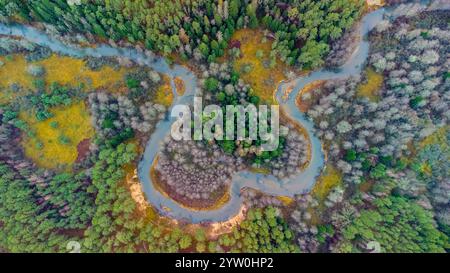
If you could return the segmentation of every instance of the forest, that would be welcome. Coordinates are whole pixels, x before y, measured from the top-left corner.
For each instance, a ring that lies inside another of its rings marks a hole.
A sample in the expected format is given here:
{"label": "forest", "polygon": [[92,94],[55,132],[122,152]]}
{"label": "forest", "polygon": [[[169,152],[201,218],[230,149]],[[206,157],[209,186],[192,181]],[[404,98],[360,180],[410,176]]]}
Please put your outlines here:
{"label": "forest", "polygon": [[323,60],[330,49],[329,44],[340,37],[345,30],[351,27],[355,20],[361,13],[364,2],[360,0],[350,1],[290,1],[286,4],[268,0],[257,3],[257,1],[222,0],[217,2],[204,0],[174,1],[56,1],[24,1],[20,0],[8,1],[1,2],[3,16],[17,15],[26,20],[39,20],[53,25],[59,30],[65,32],[88,32],[113,42],[124,40],[142,43],[146,48],[168,55],[175,52],[185,59],[192,58],[212,62],[224,55],[234,31],[245,27],[256,28],[261,25],[275,33],[273,48],[273,56],[277,55],[286,63],[306,68],[314,68],[323,64]]}
{"label": "forest", "polygon": [[[272,253],[302,252],[371,253],[371,243],[378,242],[382,252],[448,252],[450,231],[450,154],[449,139],[450,62],[448,57],[450,38],[449,11],[406,4],[385,18],[368,34],[369,54],[360,73],[350,77],[323,81],[301,91],[296,99],[298,109],[313,125],[313,133],[320,140],[325,157],[325,164],[311,189],[291,197],[270,195],[253,188],[242,189],[239,195],[244,201],[245,213],[238,223],[222,231],[215,230],[215,222],[192,223],[185,219],[173,219],[144,197],[144,206],[137,202],[128,179],[137,173],[148,142],[160,122],[166,121],[171,104],[179,97],[171,89],[174,84],[165,73],[159,72],[144,63],[123,57],[77,56],[57,52],[51,48],[18,36],[0,34],[0,252],[67,252],[68,241],[80,241],[82,252],[249,252]],[[287,80],[324,67],[334,69],[345,63],[357,48],[362,16],[372,10],[365,1],[289,0],[284,1],[264,0],[187,0],[183,1],[101,0],[0,0],[0,21],[2,25],[26,25],[37,28],[66,45],[94,48],[100,44],[135,50],[148,56],[161,56],[169,65],[180,64],[191,69],[198,82],[194,95],[202,97],[204,104],[216,104],[225,109],[227,105],[257,105],[271,103],[270,97],[247,79],[278,72]],[[293,178],[313,161],[311,135],[282,112],[279,148],[270,152],[260,150],[261,141],[176,141],[167,136],[159,142],[160,151],[150,173],[158,192],[185,208],[197,211],[217,208],[227,202],[235,175],[244,170],[271,176],[283,182]],[[241,31],[255,34],[264,46],[251,56],[236,35]],[[274,82],[263,87],[274,93]],[[400,1],[385,1],[387,5],[398,5]],[[256,122],[248,117],[245,124]]]}

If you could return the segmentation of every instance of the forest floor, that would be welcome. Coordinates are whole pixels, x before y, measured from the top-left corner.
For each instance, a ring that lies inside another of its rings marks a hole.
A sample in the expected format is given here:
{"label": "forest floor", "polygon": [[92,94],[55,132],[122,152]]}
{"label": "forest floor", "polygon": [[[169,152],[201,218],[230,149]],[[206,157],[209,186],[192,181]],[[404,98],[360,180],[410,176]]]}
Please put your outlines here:
{"label": "forest floor", "polygon": [[383,75],[378,73],[374,70],[372,68],[368,68],[365,72],[366,82],[359,85],[357,89],[357,95],[360,97],[365,97],[374,102],[378,101],[380,96],[379,97],[379,92],[383,85],[384,79]]}
{"label": "forest floor", "polygon": [[92,140],[87,138],[87,139],[82,140],[77,146],[77,156],[76,163],[80,163],[81,162],[89,155],[91,141]]}
{"label": "forest floor", "polygon": [[[78,157],[78,144],[84,140],[92,138],[94,134],[94,128],[92,127],[89,113],[83,101],[79,101],[68,106],[52,108],[51,113],[55,116],[44,121],[38,121],[33,112],[28,112],[22,111],[19,116],[21,120],[25,121],[28,125],[30,129],[28,135],[23,135],[22,144],[25,150],[25,155],[33,160],[40,167],[52,169],[58,168],[59,169],[69,170],[76,161]],[[62,135],[69,140],[67,144],[61,141]]]}
{"label": "forest floor", "polygon": [[333,188],[342,184],[342,174],[335,168],[331,165],[327,165],[324,170],[323,174],[319,177],[312,191],[313,195],[317,197],[319,201],[324,201]]}
{"label": "forest floor", "polygon": [[[234,61],[234,69],[240,73],[241,77],[245,82],[250,84],[254,91],[264,102],[271,103],[277,103],[274,100],[273,95],[279,83],[285,79],[285,72],[290,70],[289,67],[277,59],[275,65],[271,67],[270,64],[270,54],[272,46],[272,40],[264,38],[264,32],[259,29],[243,29],[236,31],[232,37],[232,41],[239,41],[241,53],[241,57]],[[251,67],[250,72],[244,72],[247,66]],[[257,53],[261,54],[258,58]]]}

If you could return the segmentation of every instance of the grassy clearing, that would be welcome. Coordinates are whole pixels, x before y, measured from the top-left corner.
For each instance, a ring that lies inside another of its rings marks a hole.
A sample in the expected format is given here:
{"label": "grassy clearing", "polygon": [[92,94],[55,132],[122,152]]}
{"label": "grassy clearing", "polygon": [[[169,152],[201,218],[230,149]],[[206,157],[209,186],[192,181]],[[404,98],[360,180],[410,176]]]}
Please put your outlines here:
{"label": "grassy clearing", "polygon": [[10,55],[8,56],[0,56],[0,61],[3,65],[0,68],[0,88],[2,89],[0,93],[0,104],[5,104],[9,103],[14,100],[18,97],[26,95],[26,91],[22,90],[20,92],[14,91],[10,88],[13,84],[17,84],[28,89],[32,87],[33,77],[27,73],[27,67],[28,65],[25,59],[22,55]]}
{"label": "grassy clearing", "polygon": [[15,83],[28,88],[32,86],[33,77],[27,73],[27,68],[28,64],[26,60],[23,55],[10,55],[8,56],[0,56],[0,61],[4,64],[0,68],[0,86],[5,88],[10,86]]}
{"label": "grassy clearing", "polygon": [[158,88],[154,101],[155,103],[163,105],[167,107],[168,107],[172,104],[174,97],[172,89],[170,82],[170,78],[166,75],[164,75],[163,78],[163,84]]}
{"label": "grassy clearing", "polygon": [[341,184],[342,182],[342,175],[337,169],[332,166],[328,164],[325,169],[324,173],[319,177],[312,191],[315,196],[321,201],[325,200],[325,199],[333,188]]}
{"label": "grassy clearing", "polygon": [[[104,66],[100,69],[95,71],[88,68],[84,60],[63,56],[53,55],[46,59],[35,62],[29,63],[23,55],[18,54],[5,57],[0,57],[0,61],[4,64],[0,68],[0,87],[7,88],[13,84],[17,84],[27,89],[33,87],[33,80],[37,79],[27,73],[28,65],[33,64],[41,66],[45,68],[45,72],[44,79],[47,84],[57,82],[63,85],[69,85],[75,87],[82,83],[88,87],[96,89],[101,88],[116,91],[121,91],[125,86],[124,78],[129,69],[125,68],[121,68],[117,70],[109,66]],[[15,98],[17,95],[2,92],[0,99],[7,102]]]}
{"label": "grassy clearing", "polygon": [[[241,58],[238,58],[234,63],[234,69],[240,73],[242,79],[251,85],[254,91],[263,101],[267,102],[274,103],[273,94],[279,82],[285,79],[284,72],[287,67],[280,60],[276,59],[276,64],[272,67],[270,67],[270,55],[272,43],[271,41],[262,42],[264,35],[263,30],[243,29],[235,32],[231,40],[240,40],[241,48]],[[251,71],[246,73],[244,71],[247,67],[251,67]]]}
{"label": "grassy clearing", "polygon": [[29,134],[23,136],[22,144],[25,150],[25,155],[30,158],[39,166],[44,168],[70,170],[78,155],[77,146],[82,140],[92,138],[94,133],[89,114],[84,102],[80,101],[67,107],[57,107],[51,111],[54,115],[54,117],[41,122],[36,120],[34,113],[30,112],[21,112],[19,117],[28,124],[30,130]]}
{"label": "grassy clearing", "polygon": [[104,66],[100,69],[95,71],[89,69],[86,65],[84,60],[64,56],[52,55],[51,57],[38,62],[36,63],[45,67],[46,72],[45,79],[47,83],[57,82],[64,85],[76,86],[80,83],[86,84],[94,89],[103,88],[111,89],[115,88],[119,89],[125,85],[123,80],[127,70],[123,68],[116,70],[109,66]]}
{"label": "grassy clearing", "polygon": [[384,81],[383,75],[380,74],[376,72],[373,69],[369,68],[366,71],[367,82],[359,85],[357,89],[357,95],[361,97],[366,97],[370,100],[375,102],[379,100],[379,95],[378,93],[381,88],[383,84],[383,79]]}

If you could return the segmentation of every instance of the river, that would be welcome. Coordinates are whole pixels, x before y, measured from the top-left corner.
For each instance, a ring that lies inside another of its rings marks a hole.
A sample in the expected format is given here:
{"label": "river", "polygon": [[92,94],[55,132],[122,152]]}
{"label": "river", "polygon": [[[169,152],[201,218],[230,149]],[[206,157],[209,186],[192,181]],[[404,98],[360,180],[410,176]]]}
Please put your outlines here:
{"label": "river", "polygon": [[[271,175],[266,175],[243,171],[236,173],[233,177],[230,189],[230,200],[218,209],[206,211],[198,211],[184,208],[155,189],[150,176],[150,169],[161,147],[161,141],[170,134],[170,128],[173,120],[168,117],[158,123],[146,146],[144,153],[138,167],[138,175],[149,203],[163,214],[178,219],[183,219],[194,223],[203,222],[218,222],[225,221],[237,214],[242,206],[243,198],[240,194],[242,188],[250,187],[271,195],[292,197],[297,194],[305,193],[311,190],[325,163],[325,159],[320,140],[314,134],[314,124],[297,108],[295,100],[300,90],[308,84],[318,80],[326,80],[349,77],[360,73],[369,53],[369,43],[366,39],[368,32],[380,21],[387,12],[385,7],[366,14],[362,19],[359,46],[346,63],[338,69],[331,71],[323,69],[313,72],[308,75],[299,77],[292,81],[280,83],[276,91],[276,98],[285,113],[293,120],[305,128],[309,136],[311,144],[311,158],[309,164],[294,177],[288,180],[281,180]],[[118,48],[107,45],[99,45],[94,48],[87,48],[64,44],[60,41],[31,26],[0,24],[0,34],[19,36],[39,45],[48,47],[54,52],[79,58],[88,56],[97,57],[123,57],[131,59],[139,64],[148,66],[156,71],[170,76],[174,97],[172,106],[180,104],[191,104],[197,87],[197,78],[188,68],[178,65],[170,66],[164,58],[150,53],[146,54],[133,48]],[[176,77],[182,78],[186,86],[186,92],[178,97],[173,80]],[[294,85],[293,90],[287,100],[282,98],[285,90]]]}

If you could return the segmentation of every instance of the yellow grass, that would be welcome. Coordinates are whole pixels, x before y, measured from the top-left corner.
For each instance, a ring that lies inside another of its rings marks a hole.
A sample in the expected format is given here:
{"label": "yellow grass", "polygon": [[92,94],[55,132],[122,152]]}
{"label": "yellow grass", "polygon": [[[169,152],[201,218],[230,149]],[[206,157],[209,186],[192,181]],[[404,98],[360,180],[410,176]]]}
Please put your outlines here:
{"label": "yellow grass", "polygon": [[[46,59],[32,63],[44,67],[46,71],[44,78],[47,84],[55,82],[62,84],[67,84],[75,87],[82,83],[95,89],[102,88],[117,91],[125,87],[124,77],[129,69],[123,68],[116,70],[109,66],[104,66],[97,71],[91,70],[87,67],[84,60],[63,56],[53,55]],[[34,78],[26,72],[29,64],[23,55],[11,55],[11,59],[4,57],[0,57],[0,60],[5,64],[0,67],[0,86],[4,89],[16,83],[25,88],[32,88]],[[0,103],[10,101],[16,97],[24,94],[12,94],[11,92],[1,91]]]}
{"label": "yellow grass", "polygon": [[[429,145],[437,144],[443,149],[448,149],[447,135],[449,130],[450,126],[444,126],[432,134],[427,137],[426,137],[421,141],[418,144],[419,149],[422,149]],[[421,172],[430,176],[432,175],[432,168],[428,162],[423,162],[420,166],[420,170]],[[415,152],[416,152],[415,146],[410,149]]]}
{"label": "yellow grass", "polygon": [[3,56],[0,57],[0,61],[4,63],[4,65],[0,67],[0,87],[8,87],[14,83],[16,83],[24,87],[31,87],[31,82],[32,84],[33,77],[28,74],[27,69],[28,64],[26,60],[23,55],[12,55],[8,58]]}
{"label": "yellow grass", "polygon": [[155,103],[163,105],[167,107],[168,107],[172,104],[174,97],[172,89],[170,82],[170,78],[166,75],[164,75],[163,78],[164,83],[161,85],[157,91],[155,98]]}
{"label": "yellow grass", "polygon": [[313,189],[313,193],[318,199],[323,201],[328,195],[333,188],[341,184],[342,182],[342,174],[336,169],[332,166],[331,165],[327,165],[325,170],[323,174],[320,176],[315,185]]}
{"label": "yellow grass", "polygon": [[425,138],[419,143],[419,147],[422,148],[423,148],[428,145],[433,144],[438,144],[444,147],[448,146],[447,139],[447,134],[450,127],[450,126],[444,126],[429,136]]}
{"label": "yellow grass", "polygon": [[[273,94],[279,83],[281,81],[285,79],[284,72],[287,66],[277,59],[277,65],[273,68],[269,67],[265,68],[264,63],[265,60],[269,61],[272,43],[269,39],[266,43],[261,43],[264,35],[262,30],[244,29],[235,32],[232,38],[234,40],[239,40],[241,43],[241,53],[242,57],[238,59],[234,62],[234,69],[240,73],[242,79],[246,82],[250,84],[256,94],[264,101],[274,103]],[[252,70],[248,73],[242,73],[241,70],[247,65],[252,65]],[[257,50],[262,50],[264,56],[260,59],[256,56]]]}
{"label": "yellow grass", "polygon": [[372,101],[376,101],[380,98],[379,97],[378,93],[382,86],[383,82],[383,76],[372,69],[370,68],[366,69],[367,83],[360,84],[357,90],[357,92],[358,96],[365,97]]}
{"label": "yellow grass", "polygon": [[[32,138],[24,133],[22,144],[25,150],[25,155],[33,160],[39,166],[44,168],[69,170],[76,160],[78,155],[77,146],[82,140],[91,138],[94,134],[94,130],[91,124],[90,117],[85,105],[82,101],[67,107],[57,107],[51,111],[54,115],[54,117],[44,121],[38,121],[35,117],[34,113],[28,112],[21,112],[19,117],[27,123],[36,136]],[[59,139],[62,134],[70,139],[70,143],[66,144],[62,144]],[[52,122],[57,122],[57,129],[51,126]],[[43,144],[42,148],[38,147],[39,142]]]}
{"label": "yellow grass", "polygon": [[268,175],[270,174],[270,169],[265,168],[251,167],[250,166],[250,171],[254,173],[256,173]]}
{"label": "yellow grass", "polygon": [[186,91],[186,87],[184,82],[180,77],[176,77],[175,76],[174,81],[176,87],[176,91],[178,96],[182,96],[185,92]]}
{"label": "yellow grass", "polygon": [[375,9],[377,8],[385,5],[385,1],[383,0],[366,0],[366,5],[370,8]]}
{"label": "yellow grass", "polygon": [[[45,78],[47,83],[57,82],[61,84],[67,84],[72,86],[76,86],[80,83],[91,84],[91,87],[95,89],[100,88],[119,88],[124,84],[123,79],[127,70],[123,68],[116,70],[108,66],[104,66],[97,71],[90,70],[86,65],[85,60],[62,56],[52,55],[51,57],[38,62],[37,64],[44,66],[46,70]],[[121,84],[117,85],[118,81]]]}
{"label": "yellow grass", "polygon": [[295,202],[296,201],[292,198],[287,196],[277,196],[277,199],[281,201],[285,206],[289,206]]}
{"label": "yellow grass", "polygon": [[3,66],[0,66],[0,104],[4,104],[8,103],[12,101],[16,98],[25,95],[25,92],[13,92],[8,88],[14,83],[26,88],[30,88],[32,84],[33,77],[28,74],[26,70],[28,65],[24,57],[20,55],[11,55],[9,59],[0,55],[0,60],[3,64]]}

